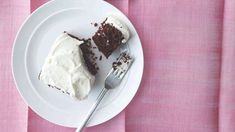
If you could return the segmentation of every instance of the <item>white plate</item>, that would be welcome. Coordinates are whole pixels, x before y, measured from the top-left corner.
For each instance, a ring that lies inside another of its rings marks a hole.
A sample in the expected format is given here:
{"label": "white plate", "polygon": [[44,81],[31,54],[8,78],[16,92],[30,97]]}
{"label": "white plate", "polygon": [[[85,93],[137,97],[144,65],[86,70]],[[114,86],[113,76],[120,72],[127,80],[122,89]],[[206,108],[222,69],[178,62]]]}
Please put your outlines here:
{"label": "white plate", "polygon": [[39,73],[44,61],[53,42],[58,35],[64,31],[68,31],[70,33],[82,38],[88,38],[92,36],[97,29],[91,23],[97,22],[100,23],[109,15],[115,15],[129,27],[131,34],[131,38],[125,48],[127,48],[135,60],[131,68],[125,77],[120,86],[108,93],[103,100],[102,104],[100,105],[92,119],[88,124],[88,126],[93,126],[104,122],[114,117],[124,109],[133,98],[140,84],[143,72],[143,53],[140,40],[135,29],[126,16],[122,14],[119,10],[104,1],[98,0],[54,0],[45,4],[35,11],[25,22],[19,31],[16,38],[13,50],[12,59],[12,66],[15,82],[20,93],[28,105],[38,114],[45,119],[56,124],[69,127],[76,127],[82,121],[90,107],[96,98],[103,85],[104,78],[111,67],[112,61],[117,57],[121,50],[117,50],[108,60],[104,59],[99,64],[100,70],[96,78],[95,85],[87,99],[79,102],[74,100],[70,97],[60,92],[50,88],[37,79],[38,73]]}

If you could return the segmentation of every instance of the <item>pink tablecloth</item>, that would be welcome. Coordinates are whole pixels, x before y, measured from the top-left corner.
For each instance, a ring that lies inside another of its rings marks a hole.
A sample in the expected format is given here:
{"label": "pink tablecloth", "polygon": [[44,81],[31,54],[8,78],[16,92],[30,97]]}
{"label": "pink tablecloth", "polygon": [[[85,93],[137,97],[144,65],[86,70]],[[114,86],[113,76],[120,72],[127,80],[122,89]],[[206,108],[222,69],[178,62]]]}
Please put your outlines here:
{"label": "pink tablecloth", "polygon": [[[109,2],[121,9],[131,20],[137,29],[141,38],[144,50],[145,60],[145,65],[144,74],[141,86],[136,96],[129,106],[120,114],[113,119],[101,125],[86,129],[87,132],[175,132],[235,132],[235,28],[235,0],[109,0]],[[11,50],[16,32],[23,20],[36,8],[47,1],[45,0],[1,0],[0,5],[0,78],[0,132],[72,132],[75,130],[55,125],[41,118],[28,108],[19,95],[15,87],[11,73]]]}

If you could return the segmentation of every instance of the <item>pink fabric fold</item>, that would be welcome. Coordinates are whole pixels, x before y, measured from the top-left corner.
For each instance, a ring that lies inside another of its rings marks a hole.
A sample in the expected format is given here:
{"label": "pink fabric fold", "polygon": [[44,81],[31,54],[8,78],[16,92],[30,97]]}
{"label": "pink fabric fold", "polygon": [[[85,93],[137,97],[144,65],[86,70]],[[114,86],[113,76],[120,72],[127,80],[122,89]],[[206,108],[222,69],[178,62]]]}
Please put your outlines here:
{"label": "pink fabric fold", "polygon": [[233,0],[225,0],[224,7],[223,27],[222,48],[221,79],[220,89],[219,116],[219,131],[222,132],[231,132],[235,131],[235,57],[235,12],[235,1]]}
{"label": "pink fabric fold", "polygon": [[[137,30],[141,39],[145,58],[145,65],[143,79],[139,90],[130,105],[122,112],[114,118],[107,122],[97,126],[85,129],[85,132],[187,132],[235,132],[235,29],[235,0],[141,0],[107,0],[112,4],[124,12],[130,18]],[[0,58],[0,101],[1,105],[0,112],[0,132],[9,132],[39,132],[43,131],[47,132],[72,132],[76,129],[67,128],[53,124],[41,118],[30,109],[28,109],[26,105],[22,100],[15,87],[11,73],[10,59],[11,55],[11,49],[16,32],[23,21],[31,12],[48,0],[6,0],[0,2]]]}
{"label": "pink fabric fold", "polygon": [[27,107],[20,96],[14,84],[12,75],[11,70],[11,52],[15,36],[19,28],[22,23],[30,13],[29,6],[29,1],[19,0],[4,0],[0,2],[0,59],[0,105],[1,103],[0,110],[0,131],[3,132],[17,132],[15,131],[23,132],[27,131]]}

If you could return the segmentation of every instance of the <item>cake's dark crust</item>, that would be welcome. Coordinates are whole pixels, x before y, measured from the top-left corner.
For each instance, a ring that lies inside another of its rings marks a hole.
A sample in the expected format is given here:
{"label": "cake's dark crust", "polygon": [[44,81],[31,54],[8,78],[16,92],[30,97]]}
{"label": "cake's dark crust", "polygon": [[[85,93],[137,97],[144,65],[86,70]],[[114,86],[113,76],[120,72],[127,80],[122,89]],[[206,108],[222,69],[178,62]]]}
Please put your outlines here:
{"label": "cake's dark crust", "polygon": [[98,30],[92,38],[94,42],[97,46],[99,50],[100,51],[104,54],[106,58],[108,58],[116,48],[122,44],[122,39],[123,41],[124,37],[121,31],[120,31],[112,25],[104,22],[108,19],[106,19],[101,25],[98,29]]}
{"label": "cake's dark crust", "polygon": [[85,62],[88,69],[92,75],[96,75],[97,73],[98,68],[96,62],[95,63],[95,59],[96,61],[95,56],[91,49],[92,48],[90,44],[86,43],[82,44],[81,43],[80,47],[83,53],[83,57]]}
{"label": "cake's dark crust", "polygon": [[38,76],[38,80],[40,80],[40,76],[42,71],[41,70]]}
{"label": "cake's dark crust", "polygon": [[97,71],[98,67],[95,61],[96,59],[95,60],[95,55],[92,51],[91,49],[92,49],[91,43],[90,40],[92,39],[82,39],[75,36],[66,32],[65,30],[64,33],[66,33],[71,37],[81,41],[84,41],[84,43],[80,45],[80,49],[82,50],[84,60],[89,72],[93,75],[96,75],[98,71],[98,69]]}
{"label": "cake's dark crust", "polygon": [[68,92],[64,92],[66,91],[60,90],[62,89],[55,86],[49,85],[47,86],[53,88],[54,88],[61,91],[63,93],[65,93],[69,95],[71,94]]}
{"label": "cake's dark crust", "polygon": [[91,39],[87,39],[89,40],[79,38],[65,31],[63,32],[69,35],[69,36],[76,39],[80,41],[84,41],[84,43],[85,43]]}

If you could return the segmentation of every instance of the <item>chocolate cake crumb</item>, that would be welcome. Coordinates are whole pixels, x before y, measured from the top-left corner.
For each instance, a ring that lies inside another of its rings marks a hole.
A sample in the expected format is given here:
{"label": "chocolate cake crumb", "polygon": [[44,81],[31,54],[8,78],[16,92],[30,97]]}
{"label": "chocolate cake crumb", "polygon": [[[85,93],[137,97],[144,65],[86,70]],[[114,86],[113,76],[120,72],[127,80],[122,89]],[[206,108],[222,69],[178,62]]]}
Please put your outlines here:
{"label": "chocolate cake crumb", "polygon": [[93,57],[93,59],[92,57],[93,61],[97,60],[97,57]]}
{"label": "chocolate cake crumb", "polygon": [[94,23],[94,26],[97,27],[99,25],[96,23]]}
{"label": "chocolate cake crumb", "polygon": [[115,60],[118,60],[112,63],[112,65],[113,69],[116,70],[118,66],[119,66],[126,63],[127,64],[129,64],[130,61],[128,61],[132,59],[131,58],[127,53],[126,55],[126,52],[122,53],[121,53],[119,57]]}
{"label": "chocolate cake crumb", "polygon": [[115,62],[112,63],[112,67],[115,71],[117,67],[117,63]]}
{"label": "chocolate cake crumb", "polygon": [[90,24],[95,26],[93,27],[97,27],[98,25],[98,23],[92,23]]}
{"label": "chocolate cake crumb", "polygon": [[114,62],[113,61],[112,66],[114,69],[114,70],[123,63],[119,62]]}
{"label": "chocolate cake crumb", "polygon": [[60,88],[56,87],[55,86],[56,89],[61,90]]}
{"label": "chocolate cake crumb", "polygon": [[100,62],[102,59],[102,54],[99,58]]}
{"label": "chocolate cake crumb", "polygon": [[121,62],[117,62],[117,64],[118,66],[122,64]]}
{"label": "chocolate cake crumb", "polygon": [[107,23],[105,23],[107,19],[106,17],[105,21],[102,22],[100,28],[99,26],[98,30],[92,38],[93,40],[100,52],[102,52],[105,56],[107,58],[111,55],[113,51],[119,47],[122,43],[122,41],[124,38],[124,37],[121,31],[119,30],[111,24]]}

